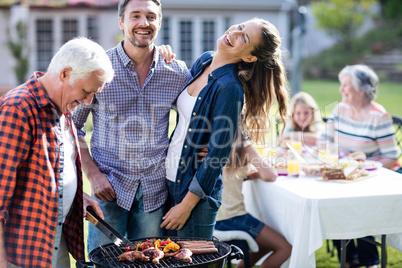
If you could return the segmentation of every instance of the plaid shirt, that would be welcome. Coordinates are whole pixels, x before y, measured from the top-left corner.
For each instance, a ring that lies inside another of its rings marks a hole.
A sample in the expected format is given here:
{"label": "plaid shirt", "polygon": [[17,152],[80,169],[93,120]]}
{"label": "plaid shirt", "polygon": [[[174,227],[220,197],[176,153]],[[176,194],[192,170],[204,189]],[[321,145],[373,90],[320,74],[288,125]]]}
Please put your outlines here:
{"label": "plaid shirt", "polygon": [[[92,106],[80,105],[74,113],[74,121],[78,129],[82,128],[87,119],[89,113],[92,112],[93,130],[91,141],[91,153],[100,170],[109,180],[117,196],[117,204],[126,210],[130,210],[139,185],[142,184],[144,206],[145,212],[153,211],[165,203],[168,193],[166,182],[166,174],[164,164],[169,141],[168,134],[169,115],[172,104],[191,78],[190,74],[184,62],[174,60],[172,64],[166,64],[162,57],[155,48],[153,62],[142,88],[137,75],[134,71],[134,63],[125,52],[122,45],[124,40],[114,48],[107,51],[115,72],[115,76],[112,82],[104,88],[102,92],[95,95]],[[79,135],[84,136],[86,132],[82,131]]]}
{"label": "plaid shirt", "polygon": [[[8,261],[18,266],[25,267],[51,267],[53,246],[56,227],[63,223],[57,222],[58,214],[58,188],[60,149],[59,141],[56,135],[57,122],[54,113],[55,107],[47,98],[43,89],[37,79],[44,74],[37,72],[24,84],[4,95],[0,100],[0,157],[1,161],[0,184],[0,221],[3,221],[4,240]],[[82,177],[78,148],[76,160],[78,181],[78,190],[71,209],[63,225],[63,233],[70,253],[77,259],[84,259],[83,222],[83,202]]]}

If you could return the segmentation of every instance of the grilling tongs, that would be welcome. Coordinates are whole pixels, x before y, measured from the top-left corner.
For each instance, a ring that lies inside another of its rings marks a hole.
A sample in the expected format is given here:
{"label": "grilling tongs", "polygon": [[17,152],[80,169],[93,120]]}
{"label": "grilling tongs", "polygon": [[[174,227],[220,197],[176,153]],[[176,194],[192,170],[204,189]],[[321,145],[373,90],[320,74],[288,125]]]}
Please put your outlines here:
{"label": "grilling tongs", "polygon": [[123,247],[128,248],[133,244],[126,238],[113,228],[101,218],[97,215],[91,207],[87,207],[87,212],[86,219],[89,221],[94,225],[110,239],[113,243],[119,247]]}

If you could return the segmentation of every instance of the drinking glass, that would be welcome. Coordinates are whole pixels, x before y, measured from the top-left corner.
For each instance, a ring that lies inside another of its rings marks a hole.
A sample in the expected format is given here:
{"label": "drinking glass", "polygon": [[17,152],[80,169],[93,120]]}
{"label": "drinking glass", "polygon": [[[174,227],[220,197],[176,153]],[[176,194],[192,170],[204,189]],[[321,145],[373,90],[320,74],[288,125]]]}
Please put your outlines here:
{"label": "drinking glass", "polygon": [[262,145],[257,145],[255,146],[259,153],[260,153],[261,157],[264,157],[266,152],[265,147]]}
{"label": "drinking glass", "polygon": [[298,131],[294,131],[296,132],[290,132],[290,144],[295,150],[300,151],[302,150],[302,132]]}
{"label": "drinking glass", "polygon": [[338,144],[334,143],[328,143],[327,146],[326,160],[327,164],[333,166],[333,167],[337,167],[338,165],[339,156],[338,151]]}
{"label": "drinking glass", "polygon": [[292,152],[288,152],[287,168],[289,177],[299,177],[300,166],[300,162],[297,158]]}

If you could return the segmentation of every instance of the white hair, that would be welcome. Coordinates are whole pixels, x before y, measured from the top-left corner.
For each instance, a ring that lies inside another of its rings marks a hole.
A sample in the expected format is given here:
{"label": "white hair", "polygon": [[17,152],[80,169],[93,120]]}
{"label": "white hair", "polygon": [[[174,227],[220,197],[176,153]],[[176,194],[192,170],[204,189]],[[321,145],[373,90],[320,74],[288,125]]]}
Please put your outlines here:
{"label": "white hair", "polygon": [[365,92],[365,98],[369,101],[374,100],[377,96],[378,87],[379,83],[379,79],[375,72],[371,68],[366,65],[359,64],[357,65],[352,65],[344,67],[340,72],[338,76],[339,81],[346,75],[350,75],[352,79],[352,84],[357,91],[361,91]]}
{"label": "white hair", "polygon": [[59,75],[62,70],[66,67],[70,67],[72,70],[69,83],[72,87],[77,81],[89,76],[96,71],[103,71],[101,74],[97,73],[98,78],[105,83],[109,83],[113,80],[114,72],[111,62],[104,49],[98,44],[84,37],[77,37],[64,44],[53,57],[48,67],[47,72],[54,75]]}

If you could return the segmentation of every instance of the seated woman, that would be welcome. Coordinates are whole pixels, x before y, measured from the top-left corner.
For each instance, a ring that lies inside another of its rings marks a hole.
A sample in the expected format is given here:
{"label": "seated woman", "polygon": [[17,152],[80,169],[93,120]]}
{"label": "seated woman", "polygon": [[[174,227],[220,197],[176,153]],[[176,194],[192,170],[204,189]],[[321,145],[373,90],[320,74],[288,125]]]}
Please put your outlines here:
{"label": "seated woman", "polygon": [[302,144],[309,146],[317,146],[317,141],[321,135],[324,127],[321,116],[320,111],[316,102],[313,97],[309,94],[305,92],[299,92],[292,97],[291,102],[291,107],[290,111],[291,117],[287,123],[283,134],[280,139],[280,143],[281,143],[290,139],[290,132],[302,132]]}
{"label": "seated woman", "polygon": [[[250,266],[253,267],[255,263],[268,253],[273,252],[264,261],[260,267],[280,267],[290,256],[292,247],[284,237],[271,228],[252,216],[246,211],[242,193],[242,187],[243,181],[253,179],[261,179],[268,182],[275,181],[278,175],[274,169],[270,167],[266,158],[262,158],[258,151],[252,144],[250,139],[238,131],[236,137],[228,162],[224,168],[222,177],[223,181],[223,197],[222,204],[218,212],[215,229],[224,231],[231,230],[240,230],[249,233],[256,241],[259,247],[259,251],[255,253],[250,252]],[[242,260],[237,267],[245,267]]]}
{"label": "seated woman", "polygon": [[[367,66],[363,65],[351,65],[342,69],[338,76],[341,85],[339,90],[342,96],[342,102],[336,106],[327,122],[327,132],[323,134],[323,138],[332,142],[337,141],[339,148],[339,152],[346,154],[359,151],[365,153],[368,159],[381,162],[385,168],[392,168],[396,166],[399,154],[394,132],[391,116],[387,112],[384,107],[374,101],[378,91],[379,80],[374,71]],[[348,266],[353,266],[359,263],[359,266],[376,267],[379,262],[378,254],[376,246],[361,239],[357,239],[358,245],[356,249],[352,240],[347,247],[347,258]],[[339,250],[339,241],[334,241],[338,248]],[[368,239],[374,239],[372,236]]]}
{"label": "seated woman", "polygon": [[[231,27],[217,40],[217,49],[215,53],[206,52],[194,63],[191,69],[193,79],[177,100],[177,107],[179,118],[178,123],[170,143],[166,160],[166,169],[170,196],[172,201],[172,208],[163,216],[162,228],[177,231],[175,235],[208,238],[212,238],[217,213],[221,203],[222,195],[222,168],[226,164],[237,128],[238,118],[245,102],[245,115],[243,123],[246,129],[259,129],[264,122],[268,122],[269,109],[274,100],[277,100],[281,117],[285,116],[287,111],[288,91],[286,87],[286,74],[282,63],[280,47],[281,39],[277,30],[273,24],[261,19],[253,19]],[[208,152],[203,161],[199,161],[197,153],[207,146]],[[258,135],[260,130],[256,130],[253,134]],[[262,119],[257,123],[255,118]]]}

